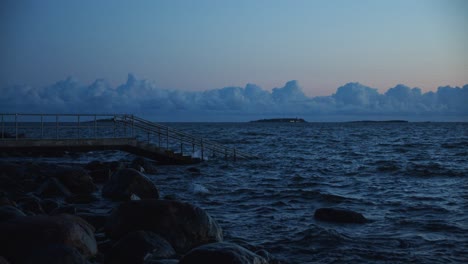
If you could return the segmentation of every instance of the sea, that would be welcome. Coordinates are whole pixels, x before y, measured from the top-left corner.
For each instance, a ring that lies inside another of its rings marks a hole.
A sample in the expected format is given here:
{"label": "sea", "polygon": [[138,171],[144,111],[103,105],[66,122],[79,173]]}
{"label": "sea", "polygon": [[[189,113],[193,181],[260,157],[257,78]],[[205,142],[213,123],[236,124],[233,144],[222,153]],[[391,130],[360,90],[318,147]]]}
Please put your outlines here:
{"label": "sea", "polygon": [[[244,241],[263,248],[285,263],[468,263],[468,123],[412,123],[359,122],[355,123],[172,123],[167,125],[188,133],[206,138],[256,156],[252,159],[232,161],[217,157],[210,157],[202,163],[186,166],[159,166],[156,174],[148,175],[159,188],[161,195],[192,203],[206,210],[222,227],[226,241]],[[363,224],[350,224],[325,222],[314,219],[315,210],[324,207],[347,209],[363,214],[370,222]],[[107,160],[129,158],[129,154],[108,151],[96,153],[87,153],[74,161]],[[192,173],[188,167],[197,167],[201,173]]]}

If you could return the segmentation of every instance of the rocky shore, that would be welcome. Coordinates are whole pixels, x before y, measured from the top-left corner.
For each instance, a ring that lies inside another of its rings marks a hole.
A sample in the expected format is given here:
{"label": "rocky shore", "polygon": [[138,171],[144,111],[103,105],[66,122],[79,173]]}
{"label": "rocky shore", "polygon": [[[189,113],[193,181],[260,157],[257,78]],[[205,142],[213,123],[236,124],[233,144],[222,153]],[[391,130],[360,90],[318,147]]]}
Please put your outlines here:
{"label": "rocky shore", "polygon": [[157,175],[158,165],[148,160],[137,158],[132,161],[107,162],[95,161],[83,165],[46,163],[21,161],[0,161],[0,263],[63,263],[67,264],[90,263],[181,263],[185,264],[198,263],[281,263],[264,249],[244,241],[224,241],[222,229],[215,220],[216,216],[211,216],[203,209],[186,202],[175,200],[171,194],[161,198],[156,180],[152,181],[145,173]]}

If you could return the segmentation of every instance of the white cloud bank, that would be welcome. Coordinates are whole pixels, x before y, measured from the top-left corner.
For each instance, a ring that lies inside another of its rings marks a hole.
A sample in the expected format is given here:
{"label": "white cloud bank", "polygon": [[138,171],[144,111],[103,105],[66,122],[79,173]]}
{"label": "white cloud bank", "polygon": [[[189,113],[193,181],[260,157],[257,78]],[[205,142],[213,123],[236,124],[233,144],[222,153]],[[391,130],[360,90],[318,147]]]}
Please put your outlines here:
{"label": "white cloud bank", "polygon": [[246,121],[260,118],[283,117],[301,117],[311,121],[342,121],[370,119],[374,120],[403,119],[414,121],[468,121],[468,84],[462,87],[439,87],[436,92],[422,93],[420,88],[410,88],[404,85],[398,85],[382,94],[375,89],[356,83],[349,83],[338,88],[334,95],[310,98],[304,94],[296,81],[288,81],[283,88],[275,88],[270,92],[252,84],[248,84],[244,87],[228,87],[200,92],[160,89],[150,81],[137,79],[129,73],[127,82],[117,87],[110,86],[105,80],[99,79],[89,85],[82,85],[71,77],[46,87],[36,88],[24,85],[9,86],[0,88],[0,112],[13,113],[17,112],[28,113],[34,112],[41,113],[131,113],[157,121]]}

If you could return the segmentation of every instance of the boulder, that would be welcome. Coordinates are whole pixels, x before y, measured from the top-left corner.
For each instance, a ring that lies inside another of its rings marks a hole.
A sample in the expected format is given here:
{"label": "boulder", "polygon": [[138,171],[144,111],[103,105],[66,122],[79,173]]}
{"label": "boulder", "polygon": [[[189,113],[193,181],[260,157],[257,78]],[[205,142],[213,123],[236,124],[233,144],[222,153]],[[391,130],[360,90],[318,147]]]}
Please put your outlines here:
{"label": "boulder", "polygon": [[24,263],[27,264],[89,264],[86,260],[77,249],[72,247],[61,244],[51,244],[46,246],[35,248]]}
{"label": "boulder", "polygon": [[130,201],[122,203],[112,212],[104,229],[108,236],[115,239],[120,237],[132,231],[143,230],[147,230],[152,231],[162,236],[173,246],[177,253],[184,253],[193,248],[200,245],[213,242],[218,242],[222,240],[222,231],[214,219],[213,219],[202,209],[191,204],[176,201],[149,199],[144,200]]}
{"label": "boulder", "polygon": [[0,222],[3,221],[20,216],[25,216],[25,215],[22,211],[15,207],[11,205],[2,205],[4,206],[0,206]]}
{"label": "boulder", "polygon": [[328,208],[320,208],[315,211],[314,216],[315,219],[323,221],[341,223],[356,223],[360,224],[365,223],[368,221],[361,213],[359,213],[349,210],[344,209]]}
{"label": "boulder", "polygon": [[138,157],[134,159],[130,165],[130,168],[132,168],[138,171],[143,172],[150,174],[156,174],[157,172],[156,164],[155,163],[141,157]]}
{"label": "boulder", "polygon": [[102,192],[103,196],[116,200],[130,200],[132,193],[143,199],[146,198],[152,198],[159,199],[159,191],[152,181],[144,175],[137,171],[133,169],[122,169],[113,174],[110,179],[103,187]]}
{"label": "boulder", "polygon": [[60,206],[58,202],[53,199],[49,198],[45,199],[44,198],[41,202],[41,206],[43,209],[45,213],[49,214],[54,210]]}
{"label": "boulder", "polygon": [[97,253],[97,246],[94,234],[94,228],[81,218],[69,215],[45,216],[21,216],[1,222],[0,223],[0,254],[13,263],[20,263],[26,261],[28,256],[32,254],[38,248],[45,247],[54,244],[58,244],[68,246],[76,249],[85,257],[91,257]]}
{"label": "boulder", "polygon": [[93,213],[82,212],[75,214],[88,222],[90,224],[97,230],[103,228],[107,220],[108,215],[107,214]]}
{"label": "boulder", "polygon": [[193,249],[185,255],[182,258],[178,264],[216,263],[243,264],[268,264],[268,262],[262,257],[238,245],[230,243],[224,242],[218,242],[220,243],[215,243],[203,245],[199,247]]}
{"label": "boulder", "polygon": [[96,183],[104,183],[109,180],[111,173],[111,168],[109,163],[104,163],[100,161],[93,161],[89,163],[84,167],[89,171],[89,175],[94,179],[92,180]]}
{"label": "boulder", "polygon": [[162,237],[150,231],[144,231],[140,230],[140,231],[131,232],[124,236],[116,243],[112,247],[105,257],[105,263],[114,264],[136,264],[140,263],[143,264],[146,259],[164,259],[174,257],[176,253],[170,244]]}
{"label": "boulder", "polygon": [[77,212],[77,210],[75,206],[71,205],[64,205],[56,208],[51,212],[50,211],[50,215],[55,215],[66,214],[75,215]]}
{"label": "boulder", "polygon": [[76,194],[66,198],[65,200],[67,203],[78,204],[88,204],[99,200],[97,196],[93,194],[87,193],[83,194]]}
{"label": "boulder", "polygon": [[23,198],[22,200],[18,201],[18,203],[20,207],[24,212],[28,211],[34,214],[45,214],[40,202],[41,202],[40,199],[38,199],[34,197],[29,197],[27,198]]}
{"label": "boulder", "polygon": [[94,192],[97,189],[91,177],[84,169],[80,167],[70,166],[58,166],[56,171],[53,176],[60,180],[70,191],[76,194],[86,194]]}
{"label": "boulder", "polygon": [[69,189],[65,186],[58,180],[55,178],[49,178],[44,182],[42,183],[36,191],[36,194],[41,197],[67,197],[72,195],[72,194]]}

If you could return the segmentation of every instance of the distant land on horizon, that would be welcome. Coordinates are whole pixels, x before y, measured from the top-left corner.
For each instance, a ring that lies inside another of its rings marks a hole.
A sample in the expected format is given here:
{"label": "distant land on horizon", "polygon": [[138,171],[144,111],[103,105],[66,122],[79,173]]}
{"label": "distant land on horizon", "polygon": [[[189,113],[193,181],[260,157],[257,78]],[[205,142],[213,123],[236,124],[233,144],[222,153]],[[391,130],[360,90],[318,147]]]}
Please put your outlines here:
{"label": "distant land on horizon", "polygon": [[270,119],[262,119],[250,121],[250,122],[259,123],[273,122],[284,123],[306,123],[306,121],[304,119],[300,118],[272,118]]}

